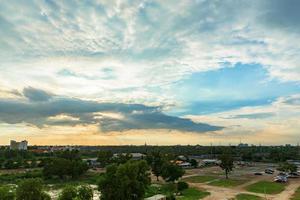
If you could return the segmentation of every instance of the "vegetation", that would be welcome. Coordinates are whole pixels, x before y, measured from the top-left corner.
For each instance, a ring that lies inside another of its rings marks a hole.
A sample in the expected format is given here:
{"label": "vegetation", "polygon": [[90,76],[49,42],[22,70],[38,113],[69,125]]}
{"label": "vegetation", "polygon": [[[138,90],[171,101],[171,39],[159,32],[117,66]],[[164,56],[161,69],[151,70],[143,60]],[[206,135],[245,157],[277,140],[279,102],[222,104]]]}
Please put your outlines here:
{"label": "vegetation", "polygon": [[99,189],[101,193],[101,200],[140,200],[144,198],[146,189],[150,184],[150,174],[148,173],[149,167],[145,161],[128,161],[127,163],[118,165],[116,164],[107,167],[106,173],[100,178],[99,183]]}
{"label": "vegetation", "polygon": [[156,177],[157,179],[158,182],[159,180],[159,176],[161,176],[162,175],[163,167],[166,161],[162,153],[158,151],[154,151],[147,155],[146,159],[149,165],[151,166],[152,172]]}
{"label": "vegetation", "polygon": [[218,179],[220,180],[213,181],[208,184],[210,185],[224,187],[234,187],[242,184],[246,182],[246,180],[238,179]]}
{"label": "vegetation", "polygon": [[251,192],[267,194],[277,194],[283,191],[285,188],[284,184],[274,182],[264,181],[260,181],[246,187],[247,190]]}
{"label": "vegetation", "polygon": [[264,199],[260,197],[255,195],[240,193],[242,194],[238,194],[235,199],[236,200],[262,200]]}
{"label": "vegetation", "polygon": [[225,171],[226,179],[228,179],[228,173],[232,171],[234,166],[233,160],[234,161],[232,156],[231,153],[225,151],[220,157],[221,162],[220,167]]}
{"label": "vegetation", "polygon": [[69,185],[64,188],[60,194],[58,200],[75,200],[73,199],[80,200],[92,200],[93,198],[93,192],[92,188],[86,185],[82,185],[78,187],[71,186]]}
{"label": "vegetation", "polygon": [[173,182],[178,180],[178,179],[184,175],[185,171],[180,167],[174,164],[170,163],[165,163],[164,167],[163,165],[162,177],[163,177],[165,181],[169,182]]}
{"label": "vegetation", "polygon": [[297,172],[297,166],[294,164],[293,164],[286,162],[282,162],[284,163],[280,163],[278,170],[280,171],[289,172]]}
{"label": "vegetation", "polygon": [[0,188],[0,200],[11,200],[15,199],[15,193],[7,186],[3,186],[1,187]]}
{"label": "vegetation", "polygon": [[49,200],[51,199],[49,195],[46,193],[45,192],[43,187],[43,183],[41,179],[25,179],[24,181],[20,182],[20,183],[17,188],[16,193],[16,199],[19,200]]}

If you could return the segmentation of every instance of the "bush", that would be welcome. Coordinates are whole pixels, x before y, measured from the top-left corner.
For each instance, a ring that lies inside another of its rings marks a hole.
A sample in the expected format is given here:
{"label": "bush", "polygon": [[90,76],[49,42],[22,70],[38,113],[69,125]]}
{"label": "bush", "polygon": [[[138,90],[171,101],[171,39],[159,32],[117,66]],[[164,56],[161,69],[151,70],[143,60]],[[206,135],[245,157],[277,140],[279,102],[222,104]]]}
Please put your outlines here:
{"label": "bush", "polygon": [[79,187],[78,190],[78,199],[81,200],[92,200],[93,198],[93,190],[90,186],[86,185],[83,185]]}
{"label": "bush", "polygon": [[59,196],[58,200],[72,200],[77,197],[77,189],[73,186],[66,186],[62,191]]}
{"label": "bush", "polygon": [[14,200],[15,198],[15,193],[11,191],[9,187],[3,186],[4,187],[0,187],[0,200]]}
{"label": "bush", "polygon": [[182,191],[189,188],[189,185],[185,182],[181,181],[177,183],[177,189],[178,191]]}
{"label": "bush", "polygon": [[17,200],[49,200],[50,198],[50,196],[43,191],[43,183],[41,179],[26,179],[22,181],[21,181],[17,188],[16,193]]}
{"label": "bush", "polygon": [[58,200],[72,200],[76,199],[77,200],[92,200],[93,196],[93,189],[90,187],[86,185],[82,185],[77,188],[74,186],[66,186],[62,191],[59,196]]}
{"label": "bush", "polygon": [[172,194],[170,196],[169,194],[166,198],[166,200],[176,200],[175,196]]}

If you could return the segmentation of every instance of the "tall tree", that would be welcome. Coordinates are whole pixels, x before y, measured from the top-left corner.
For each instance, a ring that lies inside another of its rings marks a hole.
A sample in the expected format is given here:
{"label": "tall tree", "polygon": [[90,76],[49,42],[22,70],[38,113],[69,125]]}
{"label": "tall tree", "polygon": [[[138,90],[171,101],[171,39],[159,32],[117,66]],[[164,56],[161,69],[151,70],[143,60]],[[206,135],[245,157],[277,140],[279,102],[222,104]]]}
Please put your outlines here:
{"label": "tall tree", "polygon": [[173,182],[177,180],[184,175],[185,171],[180,167],[174,164],[170,163],[165,163],[163,166],[162,177],[163,177],[165,181],[169,182]]}
{"label": "tall tree", "polygon": [[231,153],[226,151],[227,152],[225,152],[220,156],[221,164],[220,162],[220,167],[225,171],[226,179],[228,179],[228,173],[232,171],[234,166],[232,154],[231,156]]}
{"label": "tall tree", "polygon": [[118,165],[114,164],[107,167],[107,171],[100,179],[98,187],[101,193],[101,200],[142,200],[144,197],[145,191],[151,182],[150,178],[150,174],[148,173],[149,167],[145,161],[128,161],[127,163]]}
{"label": "tall tree", "polygon": [[149,165],[151,166],[152,172],[156,177],[157,179],[158,182],[159,180],[159,176],[161,176],[163,169],[163,165],[164,165],[166,161],[165,162],[164,156],[161,152],[157,151],[153,151],[155,152],[152,152],[148,155],[147,155],[146,159]]}

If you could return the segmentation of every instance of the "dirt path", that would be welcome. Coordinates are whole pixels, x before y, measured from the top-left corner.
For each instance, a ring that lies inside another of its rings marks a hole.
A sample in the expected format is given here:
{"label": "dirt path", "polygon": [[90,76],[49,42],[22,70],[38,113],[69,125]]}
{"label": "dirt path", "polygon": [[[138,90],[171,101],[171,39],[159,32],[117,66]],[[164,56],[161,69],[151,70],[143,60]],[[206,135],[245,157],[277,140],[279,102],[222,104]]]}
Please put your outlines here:
{"label": "dirt path", "polygon": [[252,180],[246,183],[234,188],[227,188],[215,186],[207,185],[207,183],[188,183],[193,187],[195,187],[200,189],[204,189],[212,194],[203,199],[204,200],[229,200],[234,198],[237,194],[244,193],[259,196],[268,200],[289,200],[300,185],[300,183],[297,179],[297,181],[291,181],[287,186],[284,191],[279,194],[273,195],[267,195],[256,193],[249,192],[244,189],[245,187],[246,186],[256,182],[262,179],[263,178],[257,178],[254,180]]}

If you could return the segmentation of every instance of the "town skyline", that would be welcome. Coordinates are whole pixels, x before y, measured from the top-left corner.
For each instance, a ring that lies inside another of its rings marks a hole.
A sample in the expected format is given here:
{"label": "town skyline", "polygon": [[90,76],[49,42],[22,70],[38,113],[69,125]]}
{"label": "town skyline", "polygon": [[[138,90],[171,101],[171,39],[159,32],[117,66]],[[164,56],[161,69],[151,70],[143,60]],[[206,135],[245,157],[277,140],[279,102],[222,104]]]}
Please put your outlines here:
{"label": "town skyline", "polygon": [[30,1],[23,2],[17,1],[1,2],[0,11],[0,145],[6,145],[11,140],[27,140],[33,145],[141,145],[145,143],[155,145],[197,144],[201,145],[239,143],[240,139],[245,143],[271,145],[298,144],[300,134],[300,27],[298,10],[300,2],[292,0],[259,1],[183,1],[175,3],[171,1],[99,1],[80,2]]}

